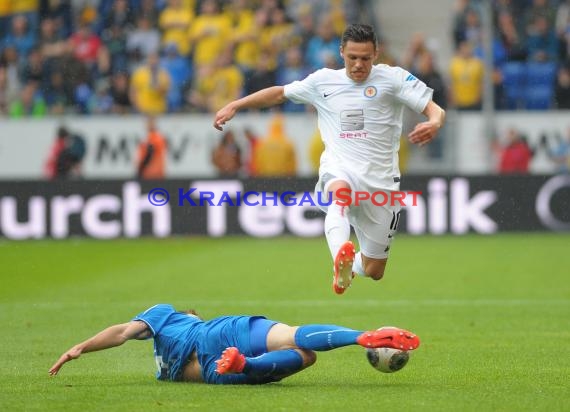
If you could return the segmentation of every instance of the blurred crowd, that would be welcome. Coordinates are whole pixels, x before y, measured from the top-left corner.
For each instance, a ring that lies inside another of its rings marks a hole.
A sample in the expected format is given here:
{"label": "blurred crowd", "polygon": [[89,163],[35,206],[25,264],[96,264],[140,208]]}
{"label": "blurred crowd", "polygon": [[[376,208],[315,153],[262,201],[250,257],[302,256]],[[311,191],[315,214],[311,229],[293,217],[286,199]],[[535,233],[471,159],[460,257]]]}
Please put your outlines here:
{"label": "blurred crowd", "polygon": [[[180,112],[214,112],[228,101],[270,85],[287,83],[304,77],[312,70],[323,67],[339,68],[343,64],[339,57],[340,36],[347,22],[362,21],[368,1],[330,0],[1,0],[0,5],[0,115],[15,118],[70,113],[81,114],[140,113],[153,115]],[[285,103],[283,111],[305,111],[304,107]]]}
{"label": "blurred crowd", "polygon": [[[570,0],[492,0],[492,72],[490,76],[494,86],[494,107],[498,110],[545,110],[570,109]],[[434,101],[444,108],[451,107],[461,111],[481,110],[484,96],[485,56],[485,30],[483,26],[484,0],[456,0],[452,28],[453,55],[449,62],[436,62],[437,48],[421,33],[415,34],[399,63],[424,81],[434,89]],[[387,59],[388,63],[393,64],[393,59]]]}
{"label": "blurred crowd", "polygon": [[[494,107],[499,110],[570,110],[570,0],[492,0],[493,27],[492,50],[493,71],[490,75],[494,85]],[[484,31],[482,26],[483,0],[456,0],[452,35],[455,53],[449,65],[450,101],[459,110],[480,110],[482,105],[484,65]],[[570,169],[570,127],[564,136],[556,134],[551,136],[542,135],[538,142],[530,143],[524,131],[512,126],[492,140],[497,162],[496,172],[503,174],[529,174],[534,159],[544,157],[553,164],[557,173],[567,173]]]}
{"label": "blurred crowd", "polygon": [[[236,139],[235,131],[230,129],[225,131],[219,143],[214,149],[212,153],[211,161],[219,177],[235,177],[241,175],[252,177],[291,177],[297,174],[297,155],[295,146],[290,137],[286,134],[283,116],[276,113],[272,118],[266,135],[260,136],[256,135],[251,129],[247,128],[244,132],[247,142],[245,154]],[[318,168],[318,157],[317,164],[311,163],[314,171]],[[322,151],[322,146],[318,154],[319,159]],[[321,141],[320,134],[317,140]]]}
{"label": "blurred crowd", "polygon": [[539,140],[532,144],[527,137],[524,132],[514,127],[510,127],[504,132],[504,136],[499,136],[493,140],[492,146],[497,162],[496,171],[501,174],[527,174],[531,172],[532,163],[535,158],[541,157],[546,157],[554,167],[552,172],[560,174],[565,173],[570,173],[570,126],[564,134],[557,134],[551,135],[544,133],[541,135]]}
{"label": "blurred crowd", "polygon": [[[523,109],[533,110],[570,109],[570,0],[493,0],[493,32],[492,46],[493,71],[491,75],[495,88],[495,108],[508,110]],[[460,109],[479,109],[481,105],[481,87],[484,70],[483,55],[482,0],[457,0],[454,14],[453,37],[456,52],[451,62],[449,73],[455,105]]]}
{"label": "blurred crowd", "polygon": [[[268,86],[304,78],[310,72],[322,67],[342,67],[339,54],[340,36],[346,24],[357,21],[373,22],[370,0],[1,0],[0,5],[0,116],[19,117],[69,113],[76,114],[214,112],[226,102]],[[500,109],[570,109],[570,0],[493,0],[493,80],[495,87],[495,108]],[[379,62],[404,66],[434,88],[438,105],[465,110],[479,110],[482,105],[485,66],[483,60],[482,0],[456,0],[453,21],[454,54],[450,62],[438,65],[429,42],[420,33],[414,36],[400,61],[395,60],[381,38]],[[281,109],[286,112],[305,111],[305,107],[286,102]]]}

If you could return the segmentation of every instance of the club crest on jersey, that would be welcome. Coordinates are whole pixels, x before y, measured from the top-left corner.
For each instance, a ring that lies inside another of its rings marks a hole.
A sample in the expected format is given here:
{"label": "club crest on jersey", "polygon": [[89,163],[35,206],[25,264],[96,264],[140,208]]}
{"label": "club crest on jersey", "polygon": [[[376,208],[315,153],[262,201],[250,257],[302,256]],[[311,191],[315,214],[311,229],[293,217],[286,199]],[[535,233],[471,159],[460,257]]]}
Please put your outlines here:
{"label": "club crest on jersey", "polygon": [[375,97],[377,95],[377,91],[376,87],[372,86],[369,86],[364,89],[364,96],[371,98]]}

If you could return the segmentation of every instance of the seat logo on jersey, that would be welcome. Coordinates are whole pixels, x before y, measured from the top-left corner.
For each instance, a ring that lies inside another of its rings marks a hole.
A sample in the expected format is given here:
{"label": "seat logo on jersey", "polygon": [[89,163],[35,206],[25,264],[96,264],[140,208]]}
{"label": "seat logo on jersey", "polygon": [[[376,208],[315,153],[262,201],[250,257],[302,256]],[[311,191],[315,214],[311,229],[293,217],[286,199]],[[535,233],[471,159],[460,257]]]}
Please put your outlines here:
{"label": "seat logo on jersey", "polygon": [[364,95],[369,98],[372,98],[376,96],[377,95],[377,91],[376,87],[372,86],[367,86],[364,91]]}

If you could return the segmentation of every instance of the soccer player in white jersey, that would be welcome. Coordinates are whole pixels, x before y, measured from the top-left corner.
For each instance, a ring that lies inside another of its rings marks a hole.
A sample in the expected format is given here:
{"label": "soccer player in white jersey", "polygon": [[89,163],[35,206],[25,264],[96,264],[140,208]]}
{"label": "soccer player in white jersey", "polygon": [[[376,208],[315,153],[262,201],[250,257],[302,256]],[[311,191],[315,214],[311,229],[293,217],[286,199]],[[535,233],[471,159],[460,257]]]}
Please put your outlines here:
{"label": "soccer player in white jersey", "polygon": [[[350,285],[355,274],[378,280],[383,277],[391,242],[396,231],[400,213],[399,202],[389,202],[384,206],[376,206],[369,201],[361,202],[359,206],[347,205],[339,194],[346,194],[345,190],[374,192],[383,191],[387,193],[399,190],[400,176],[398,161],[399,140],[402,132],[403,111],[406,106],[426,116],[427,120],[416,125],[408,137],[410,142],[421,146],[430,142],[444,123],[446,112],[432,100],[432,90],[404,69],[381,64],[373,65],[377,51],[377,41],[373,29],[368,25],[354,24],[347,27],[343,34],[340,51],[346,67],[338,70],[320,69],[300,81],[296,81],[284,86],[273,86],[231,102],[215,114],[214,127],[220,130],[240,109],[261,108],[281,104],[286,100],[313,105],[318,112],[318,124],[325,148],[320,160],[319,179],[315,191],[333,195],[333,202],[322,210],[326,211],[325,234],[334,263],[333,290],[339,294],[343,294]],[[350,239],[350,225],[354,228],[360,248],[357,254]]]}

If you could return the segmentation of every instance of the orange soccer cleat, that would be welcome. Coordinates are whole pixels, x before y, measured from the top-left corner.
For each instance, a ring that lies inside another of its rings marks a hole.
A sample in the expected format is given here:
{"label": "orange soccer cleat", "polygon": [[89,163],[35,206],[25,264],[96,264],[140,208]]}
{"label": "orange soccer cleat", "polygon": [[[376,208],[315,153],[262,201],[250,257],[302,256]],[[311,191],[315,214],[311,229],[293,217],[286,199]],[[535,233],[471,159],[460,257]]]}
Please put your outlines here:
{"label": "orange soccer cleat", "polygon": [[354,276],[352,268],[356,253],[354,245],[351,241],[346,241],[340,248],[336,256],[334,263],[334,267],[333,290],[338,294],[343,294],[350,285]]}
{"label": "orange soccer cleat", "polygon": [[245,366],[245,356],[239,352],[239,350],[235,347],[230,347],[225,349],[222,353],[221,357],[216,361],[216,372],[219,374],[224,374],[241,373]]}
{"label": "orange soccer cleat", "polygon": [[357,339],[357,343],[366,348],[377,348],[384,347],[398,349],[408,351],[418,349],[420,342],[419,337],[412,333],[403,329],[392,327],[384,327],[377,330],[364,332]]}

